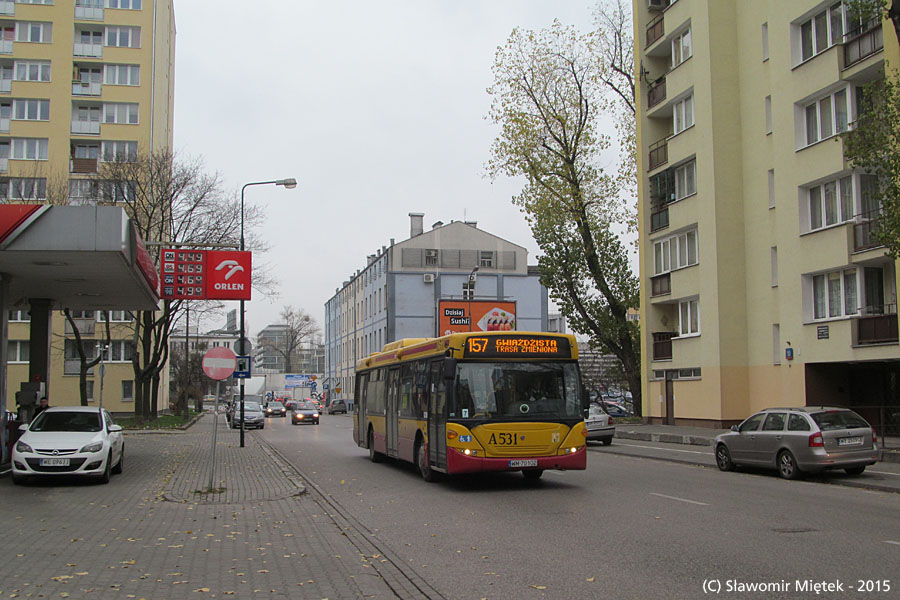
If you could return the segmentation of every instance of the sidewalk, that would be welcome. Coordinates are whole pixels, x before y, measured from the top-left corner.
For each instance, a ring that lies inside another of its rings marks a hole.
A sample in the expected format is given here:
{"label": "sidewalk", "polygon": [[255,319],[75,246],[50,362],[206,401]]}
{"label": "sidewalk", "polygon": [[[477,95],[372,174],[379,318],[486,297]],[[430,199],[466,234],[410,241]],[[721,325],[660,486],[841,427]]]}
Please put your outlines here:
{"label": "sidewalk", "polygon": [[253,432],[245,432],[245,448],[239,447],[239,431],[228,429],[222,417],[218,419],[214,492],[208,490],[214,415],[208,414],[183,432],[126,432],[126,458],[123,475],[116,475],[108,485],[40,480],[15,487],[9,477],[0,478],[0,495],[5,515],[4,539],[24,541],[0,545],[0,597],[148,598],[200,597],[335,598],[418,598],[441,597],[386,550],[376,547],[376,540],[333,502],[307,486],[296,470]]}

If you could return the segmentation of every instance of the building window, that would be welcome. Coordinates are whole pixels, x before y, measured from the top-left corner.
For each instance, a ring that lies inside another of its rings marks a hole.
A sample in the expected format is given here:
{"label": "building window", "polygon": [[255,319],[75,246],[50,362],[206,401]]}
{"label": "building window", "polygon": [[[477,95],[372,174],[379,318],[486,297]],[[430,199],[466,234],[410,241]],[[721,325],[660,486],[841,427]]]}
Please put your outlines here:
{"label": "building window", "polygon": [[53,5],[55,0],[16,0],[17,3],[24,4],[49,5]]}
{"label": "building window", "polygon": [[675,169],[675,200],[679,200],[683,198],[696,193],[696,161],[692,161]]}
{"label": "building window", "polygon": [[140,37],[141,31],[139,27],[114,27],[110,26],[105,28],[105,45],[109,47],[141,48],[141,42]]}
{"label": "building window", "polygon": [[762,55],[763,61],[769,60],[769,54],[768,31],[768,24],[763,22],[762,27]]}
{"label": "building window", "polygon": [[475,287],[476,283],[474,282],[465,281],[462,288],[463,290],[463,299],[473,299],[475,295]]}
{"label": "building window", "polygon": [[479,267],[493,268],[494,264],[494,253],[491,251],[481,251],[480,254]]}
{"label": "building window", "polygon": [[88,402],[94,402],[94,380],[86,380],[86,398]]}
{"label": "building window", "polygon": [[137,194],[136,184],[131,181],[103,181],[99,183],[99,195],[104,201],[113,203],[122,202],[134,202]]}
{"label": "building window", "polygon": [[124,380],[121,382],[122,386],[122,402],[129,402],[134,400],[134,384],[133,380]]}
{"label": "building window", "polygon": [[701,368],[692,368],[678,369],[677,375],[677,379],[701,379]]}
{"label": "building window", "polygon": [[425,266],[437,266],[438,264],[439,254],[437,249],[425,249]]}
{"label": "building window", "polygon": [[141,10],[142,0],[106,0],[106,8],[120,9]]}
{"label": "building window", "polygon": [[694,117],[693,94],[682,100],[674,103],[674,134],[677,134],[694,125]]}
{"label": "building window", "polygon": [[849,111],[847,88],[843,88],[804,107],[806,138],[806,145],[810,145],[847,130],[850,116]]}
{"label": "building window", "polygon": [[103,141],[101,144],[101,160],[104,162],[136,162],[138,153],[138,143],[135,141]]}
{"label": "building window", "polygon": [[30,322],[30,314],[28,310],[9,310],[8,313],[8,322]]}
{"label": "building window", "polygon": [[771,276],[771,287],[778,287],[778,257],[777,246],[770,247]]}
{"label": "building window", "polygon": [[765,130],[767,134],[771,134],[773,129],[772,114],[772,100],[770,95],[765,97],[764,105],[765,113]]}
{"label": "building window", "polygon": [[105,103],[103,106],[103,123],[114,124],[138,124],[138,103]]}
{"label": "building window", "polygon": [[[855,213],[855,197],[861,194],[854,194],[853,175],[846,176],[811,187],[806,190],[808,213],[808,230],[813,231],[845,222],[853,220]],[[858,180],[866,185],[870,185],[872,176],[866,175],[860,175]]]}
{"label": "building window", "polygon": [[15,41],[20,42],[47,43],[52,43],[52,23],[28,22],[16,22],[16,34]]}
{"label": "building window", "polygon": [[30,342],[27,340],[8,340],[7,351],[7,361],[10,363],[28,363],[30,360]]}
{"label": "building window", "polygon": [[0,198],[4,198],[14,200],[46,200],[46,178],[11,178],[9,179],[0,180]]}
{"label": "building window", "polygon": [[13,119],[18,120],[26,120],[47,121],[51,118],[49,114],[50,108],[50,100],[15,99],[13,102]]}
{"label": "building window", "polygon": [[44,138],[14,138],[12,141],[12,149],[10,158],[18,160],[48,160],[48,139]]}
{"label": "building window", "polygon": [[140,67],[137,65],[126,65],[108,64],[104,66],[103,82],[108,85],[117,85],[136,86],[140,85]]}
{"label": "building window", "polygon": [[816,275],[812,277],[814,315],[815,320],[854,315],[858,313],[858,281],[856,269],[845,269]]}
{"label": "building window", "polygon": [[776,204],[775,199],[775,173],[774,169],[769,169],[767,175],[768,173],[768,186],[769,204],[769,208],[775,208]]}
{"label": "building window", "polygon": [[98,201],[99,195],[95,181],[88,179],[69,179],[69,199],[82,201],[89,200]]}
{"label": "building window", "polygon": [[49,82],[51,79],[51,63],[48,61],[16,61],[14,68],[14,80],[19,81]]}
{"label": "building window", "polygon": [[118,310],[111,310],[111,311],[97,311],[97,320],[101,322],[105,322],[107,312],[109,313],[110,322],[132,322],[134,319],[132,311]]}
{"label": "building window", "polygon": [[781,365],[781,353],[780,330],[780,324],[773,324],[773,365]]}
{"label": "building window", "polygon": [[672,49],[672,66],[673,68],[679,65],[692,56],[691,36],[691,32],[689,28],[674,37],[671,43]]}
{"label": "building window", "polygon": [[699,326],[699,299],[690,300],[679,302],[679,336],[682,337],[695,335],[699,335],[700,331]]}
{"label": "building window", "polygon": [[698,264],[697,231],[691,230],[654,243],[654,275],[662,274],[670,271]]}
{"label": "building window", "polygon": [[801,44],[801,62],[805,61],[835,45],[842,42],[843,34],[843,15],[842,6],[840,2],[818,13],[811,18],[801,23],[799,27]]}

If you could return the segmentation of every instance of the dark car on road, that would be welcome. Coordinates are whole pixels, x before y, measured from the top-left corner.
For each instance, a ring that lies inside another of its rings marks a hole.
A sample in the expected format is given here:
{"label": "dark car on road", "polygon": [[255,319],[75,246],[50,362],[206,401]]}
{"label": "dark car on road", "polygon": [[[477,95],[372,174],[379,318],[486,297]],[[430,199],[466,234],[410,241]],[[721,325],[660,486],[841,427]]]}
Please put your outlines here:
{"label": "dark car on road", "polygon": [[867,466],[875,464],[880,458],[875,431],[861,416],[849,409],[840,407],[807,407],[794,408],[769,408],[753,415],[738,425],[734,425],[730,432],[718,435],[715,441],[715,458],[720,470],[729,471],[738,466],[759,466],[776,469],[784,479],[795,479],[805,472],[816,472],[831,469],[843,469],[849,475],[861,475]]}
{"label": "dark car on road", "polygon": [[347,405],[345,400],[341,399],[335,399],[329,406],[327,410],[327,414],[339,414],[337,413],[346,414],[347,412]]}
{"label": "dark car on road", "polygon": [[291,419],[292,425],[307,423],[319,424],[320,414],[318,409],[313,402],[301,402],[292,410]]}
{"label": "dark car on road", "polygon": [[278,401],[271,401],[266,404],[265,409],[265,415],[268,417],[272,416],[285,417],[287,412],[285,406],[282,402]]}
{"label": "dark car on road", "polygon": [[[262,407],[259,403],[246,401],[244,403],[244,429],[256,428],[263,429],[265,426],[265,419]],[[240,402],[236,402],[231,413],[230,423],[232,428],[239,428],[241,425],[241,417]]]}

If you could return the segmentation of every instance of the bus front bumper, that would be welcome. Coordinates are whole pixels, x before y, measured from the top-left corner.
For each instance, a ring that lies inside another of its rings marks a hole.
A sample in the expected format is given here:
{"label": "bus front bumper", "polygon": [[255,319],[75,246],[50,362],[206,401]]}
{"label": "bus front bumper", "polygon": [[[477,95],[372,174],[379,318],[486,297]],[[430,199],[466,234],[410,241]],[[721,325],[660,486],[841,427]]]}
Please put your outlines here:
{"label": "bus front bumper", "polygon": [[[586,447],[581,447],[576,452],[565,455],[521,458],[517,457],[489,458],[465,455],[460,450],[453,448],[447,448],[447,472],[451,474],[485,472],[535,470],[586,470]],[[536,464],[530,464],[524,467],[522,461],[536,461]]]}

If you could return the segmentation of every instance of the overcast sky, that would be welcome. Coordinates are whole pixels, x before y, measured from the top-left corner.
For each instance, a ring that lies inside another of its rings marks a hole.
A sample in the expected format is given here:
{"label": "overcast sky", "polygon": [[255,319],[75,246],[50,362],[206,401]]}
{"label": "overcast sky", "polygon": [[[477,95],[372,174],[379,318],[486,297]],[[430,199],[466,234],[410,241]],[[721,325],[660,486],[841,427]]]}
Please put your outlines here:
{"label": "overcast sky", "polygon": [[[280,296],[271,301],[257,294],[247,305],[248,332],[253,340],[261,328],[276,321],[285,304],[306,310],[324,330],[324,304],[353,272],[365,266],[366,256],[395,241],[409,238],[409,212],[424,212],[426,230],[436,221],[475,220],[479,228],[529,249],[529,264],[535,264],[538,250],[523,217],[509,199],[520,190],[521,181],[505,179],[492,182],[483,173],[496,129],[487,119],[494,52],[516,26],[531,30],[550,26],[554,18],[585,31],[591,29],[594,0],[259,0],[255,2],[221,0],[213,5],[197,0],[175,0],[177,35],[175,89],[175,148],[183,156],[202,157],[208,170],[220,172],[229,189],[238,190],[244,183],[294,177],[300,182],[294,191],[274,186],[247,187],[244,203],[265,207],[264,232],[272,251],[253,260],[267,262],[280,284]],[[203,330],[221,325],[202,322]]]}

